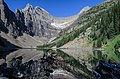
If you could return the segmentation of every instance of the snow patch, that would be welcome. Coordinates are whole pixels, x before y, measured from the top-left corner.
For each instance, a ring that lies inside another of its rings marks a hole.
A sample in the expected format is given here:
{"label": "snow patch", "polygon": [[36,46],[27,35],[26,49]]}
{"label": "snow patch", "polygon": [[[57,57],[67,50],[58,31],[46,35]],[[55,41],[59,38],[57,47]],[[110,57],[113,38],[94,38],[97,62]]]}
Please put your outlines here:
{"label": "snow patch", "polygon": [[56,22],[50,24],[56,28],[62,29],[66,28],[69,24],[68,22],[58,23],[54,23]]}

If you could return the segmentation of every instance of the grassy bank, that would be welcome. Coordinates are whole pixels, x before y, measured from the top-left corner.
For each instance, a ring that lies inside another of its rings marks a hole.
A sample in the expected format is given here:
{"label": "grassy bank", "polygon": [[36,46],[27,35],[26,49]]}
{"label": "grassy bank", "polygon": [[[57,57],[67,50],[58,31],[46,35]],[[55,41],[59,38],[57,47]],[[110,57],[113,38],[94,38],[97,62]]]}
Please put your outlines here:
{"label": "grassy bank", "polygon": [[106,58],[110,59],[115,62],[120,62],[120,59],[118,55],[115,51],[116,50],[115,46],[119,44],[118,43],[120,40],[120,35],[118,35],[109,40],[108,41],[107,45],[105,47],[105,53],[109,56]]}

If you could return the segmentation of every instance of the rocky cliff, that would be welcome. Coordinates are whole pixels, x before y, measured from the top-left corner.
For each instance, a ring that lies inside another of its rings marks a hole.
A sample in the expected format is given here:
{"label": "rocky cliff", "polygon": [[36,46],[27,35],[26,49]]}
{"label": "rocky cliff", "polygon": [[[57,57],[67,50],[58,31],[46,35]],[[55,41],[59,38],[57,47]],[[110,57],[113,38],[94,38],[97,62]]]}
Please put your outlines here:
{"label": "rocky cliff", "polygon": [[2,0],[0,0],[0,17],[1,23],[0,24],[3,24],[1,26],[3,27],[4,25],[4,28],[8,28],[6,30],[2,29],[0,30],[3,31],[7,31],[8,29],[8,34],[14,36],[12,37],[16,37],[22,35],[22,33],[26,30],[24,28],[26,27],[22,26],[21,27],[19,20],[18,21],[15,15],[8,7],[6,3]]}

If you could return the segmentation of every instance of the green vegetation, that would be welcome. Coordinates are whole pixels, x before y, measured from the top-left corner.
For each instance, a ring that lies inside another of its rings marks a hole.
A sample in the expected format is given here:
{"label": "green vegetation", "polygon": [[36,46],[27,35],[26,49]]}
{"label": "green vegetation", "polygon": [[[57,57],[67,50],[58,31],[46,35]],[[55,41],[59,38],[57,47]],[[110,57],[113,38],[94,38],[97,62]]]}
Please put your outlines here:
{"label": "green vegetation", "polygon": [[41,49],[44,48],[50,48],[56,45],[55,41],[54,43],[49,44],[45,44],[41,46],[37,46],[38,50],[40,47]]}
{"label": "green vegetation", "polygon": [[104,44],[107,44],[107,40],[110,39],[116,35],[120,34],[120,20],[119,22],[120,18],[120,11],[119,6],[120,8],[120,2],[119,1],[115,3],[114,3],[113,7],[110,8],[104,12],[94,19],[95,20],[94,25],[93,23],[91,27],[92,27],[91,31],[92,30],[90,35],[88,36],[93,39],[94,43],[94,45],[92,46],[97,47],[101,47],[103,43]]}
{"label": "green vegetation", "polygon": [[92,30],[89,36],[91,39],[92,37],[93,43],[93,47],[97,47],[99,48],[103,46],[106,49],[103,52],[103,56],[101,58],[94,56],[96,55],[91,56],[93,55],[90,55],[88,60],[90,60],[90,61],[95,63],[95,60],[97,63],[100,59],[111,60],[113,62],[120,62],[120,51],[119,53],[118,49],[120,46],[120,11],[119,6],[120,8],[120,2],[118,1],[116,1],[111,8],[110,8],[101,14],[97,17],[96,18],[96,22],[94,22],[94,24],[90,27],[92,27],[91,30]]}
{"label": "green vegetation", "polygon": [[[96,6],[95,6],[89,10],[83,15],[79,17],[80,18],[76,20],[78,21],[76,21],[70,26],[62,30],[63,31],[59,34],[62,35],[66,34],[66,31],[70,30],[72,28],[77,27],[78,28],[79,27],[78,24],[81,25],[85,23],[89,23],[90,21],[94,19],[94,17],[100,16],[98,15],[103,12],[107,9],[109,9],[112,5],[113,7],[114,2],[117,2],[115,1],[109,1],[111,2],[106,2],[98,5]],[[74,30],[76,30],[75,28]],[[68,33],[68,32],[67,31],[67,33]]]}
{"label": "green vegetation", "polygon": [[120,56],[119,52],[117,52],[118,49],[120,45],[120,35],[118,35],[109,40],[106,46],[105,51],[105,52],[108,56],[108,58],[115,62],[120,62]]}
{"label": "green vegetation", "polygon": [[111,62],[115,62],[120,63],[120,52],[118,50],[120,46],[120,35],[117,35],[112,38],[108,40],[107,39],[107,44],[103,47],[105,47],[103,51],[99,50],[95,50],[93,51],[93,55],[89,55],[88,57],[88,61],[94,66],[96,66],[99,60],[111,60]]}
{"label": "green vegetation", "polygon": [[98,64],[99,60],[108,60],[106,61],[111,60],[111,62],[115,62],[120,63],[120,52],[118,50],[120,46],[120,35],[117,35],[112,38],[106,41],[109,43],[106,44],[104,49],[106,49],[102,51],[100,50],[95,50],[93,51],[93,55],[89,55],[88,58],[89,64],[90,62],[92,66],[96,66]]}
{"label": "green vegetation", "polygon": [[87,59],[89,63],[92,63],[90,64],[94,67],[98,64],[99,60],[107,60],[107,54],[103,53],[105,51],[97,50],[93,50],[93,55],[89,55]]}
{"label": "green vegetation", "polygon": [[62,46],[70,41],[74,40],[74,39],[80,35],[82,33],[86,31],[86,30],[89,26],[90,25],[85,25],[87,26],[82,27],[79,29],[68,34],[62,37],[63,38],[58,40],[60,41],[56,42],[56,46],[58,47]]}

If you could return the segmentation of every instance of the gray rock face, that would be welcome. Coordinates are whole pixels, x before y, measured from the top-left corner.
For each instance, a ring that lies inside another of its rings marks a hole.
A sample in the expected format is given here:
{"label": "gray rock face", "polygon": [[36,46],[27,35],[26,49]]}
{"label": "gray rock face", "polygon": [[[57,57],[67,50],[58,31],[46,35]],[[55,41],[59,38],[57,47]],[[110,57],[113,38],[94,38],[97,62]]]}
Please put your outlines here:
{"label": "gray rock face", "polygon": [[15,15],[8,7],[6,3],[2,0],[0,0],[0,18],[2,22],[3,22],[5,27],[8,29],[8,33],[13,36],[16,37],[22,35],[22,34],[24,31],[23,25],[22,27],[19,21],[19,19],[18,21]]}
{"label": "gray rock face", "polygon": [[0,19],[0,31],[2,31],[6,33],[8,33],[8,29],[4,26],[4,22]]}
{"label": "gray rock face", "polygon": [[[24,14],[24,20],[23,24],[24,22],[26,27],[27,25],[27,33],[28,33],[33,36],[36,35],[34,36],[46,37],[50,37],[48,38],[52,37],[56,37],[58,34],[59,30],[51,26],[50,24],[52,21],[52,19],[50,18],[52,18],[49,13],[47,13],[44,9],[37,7],[32,7],[32,5],[27,4],[27,5],[21,12],[21,14]],[[20,15],[20,11],[17,11],[16,13],[17,15],[15,16],[19,17],[21,15],[18,16],[19,13]]]}
{"label": "gray rock face", "polygon": [[26,27],[27,25],[27,33],[28,33],[33,36],[33,35],[38,36],[53,37],[59,36],[58,35],[61,30],[62,29],[63,29],[72,24],[79,16],[79,14],[77,14],[73,16],[62,18],[55,17],[51,15],[45,10],[37,6],[35,7],[31,6],[33,5],[27,4],[25,8],[23,10],[19,11],[16,12],[17,15],[15,16],[19,17],[21,15],[19,15],[20,13],[24,15],[24,20],[23,24],[24,22]]}

